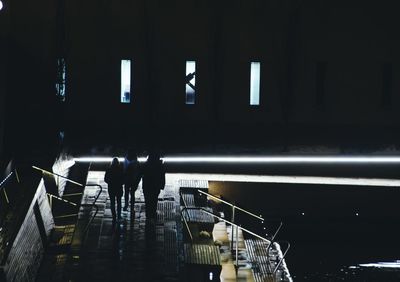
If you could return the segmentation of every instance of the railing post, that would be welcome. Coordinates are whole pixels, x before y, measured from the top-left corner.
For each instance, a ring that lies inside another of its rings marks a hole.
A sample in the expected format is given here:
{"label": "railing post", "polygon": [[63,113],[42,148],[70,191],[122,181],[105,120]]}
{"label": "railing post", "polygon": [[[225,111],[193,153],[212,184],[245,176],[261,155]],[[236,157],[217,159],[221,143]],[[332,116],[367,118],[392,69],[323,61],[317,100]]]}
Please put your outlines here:
{"label": "railing post", "polygon": [[16,168],[15,167],[14,171],[17,182],[20,183],[20,181],[18,173]]}
{"label": "railing post", "polygon": [[7,204],[11,203],[9,201],[8,195],[7,195],[5,187],[4,186],[3,191],[4,195],[7,202]]}
{"label": "railing post", "polygon": [[238,261],[238,238],[239,238],[238,234],[239,228],[237,224],[236,227],[236,274],[238,271],[238,266],[239,268]]}
{"label": "railing post", "polygon": [[[231,225],[231,250],[233,250],[233,246],[234,234],[233,235],[234,231],[234,227],[235,226]],[[235,223],[235,205],[232,205],[232,217],[231,219],[232,223],[236,224]]]}

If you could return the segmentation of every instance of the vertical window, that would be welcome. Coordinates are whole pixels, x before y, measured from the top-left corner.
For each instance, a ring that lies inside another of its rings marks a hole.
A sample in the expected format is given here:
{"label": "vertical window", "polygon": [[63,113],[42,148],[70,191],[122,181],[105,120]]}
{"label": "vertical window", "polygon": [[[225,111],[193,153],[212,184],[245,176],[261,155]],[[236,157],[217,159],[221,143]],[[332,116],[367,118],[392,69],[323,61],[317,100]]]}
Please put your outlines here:
{"label": "vertical window", "polygon": [[327,63],[325,62],[318,62],[316,65],[316,105],[319,106],[323,106],[325,102],[325,86],[327,67]]}
{"label": "vertical window", "polygon": [[130,103],[131,99],[131,60],[121,60],[121,103]]}
{"label": "vertical window", "polygon": [[384,63],[382,67],[382,106],[385,108],[389,108],[391,103],[392,97],[392,83],[393,71],[392,64],[390,63]]}
{"label": "vertical window", "polygon": [[185,81],[186,85],[186,104],[195,104],[195,82],[196,66],[196,62],[194,61],[186,61],[186,77]]}
{"label": "vertical window", "polygon": [[61,101],[65,101],[65,94],[66,74],[66,67],[65,60],[64,58],[60,58],[58,59],[57,60],[57,68],[56,87],[56,94],[57,96]]}
{"label": "vertical window", "polygon": [[251,62],[250,75],[250,105],[259,105],[260,103],[260,62]]}

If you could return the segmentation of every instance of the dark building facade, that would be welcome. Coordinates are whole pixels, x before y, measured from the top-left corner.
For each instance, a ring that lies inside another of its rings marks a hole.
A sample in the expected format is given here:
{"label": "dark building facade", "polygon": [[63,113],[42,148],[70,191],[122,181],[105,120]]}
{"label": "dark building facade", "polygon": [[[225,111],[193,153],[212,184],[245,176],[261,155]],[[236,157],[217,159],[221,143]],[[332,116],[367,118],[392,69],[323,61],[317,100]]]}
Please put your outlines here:
{"label": "dark building facade", "polygon": [[[302,144],[314,145],[325,144],[381,145],[398,143],[399,72],[397,66],[400,43],[396,28],[400,24],[392,1],[359,4],[354,1],[162,1],[43,1],[39,3],[19,0],[10,1],[4,0],[0,16],[1,62],[0,67],[1,113],[0,148],[3,155],[29,143],[44,146],[58,142],[59,131],[64,132],[66,139],[89,143],[122,141],[148,143],[150,139],[161,139],[165,146],[189,147],[193,146],[234,144],[242,147]],[[185,105],[185,64],[187,60],[196,61],[196,104]],[[130,59],[132,66],[130,103],[120,103],[121,72],[120,65],[122,59]],[[260,105],[254,106],[249,105],[250,65],[253,61],[260,62]],[[61,57],[65,62],[65,102],[56,97],[57,63]]]}

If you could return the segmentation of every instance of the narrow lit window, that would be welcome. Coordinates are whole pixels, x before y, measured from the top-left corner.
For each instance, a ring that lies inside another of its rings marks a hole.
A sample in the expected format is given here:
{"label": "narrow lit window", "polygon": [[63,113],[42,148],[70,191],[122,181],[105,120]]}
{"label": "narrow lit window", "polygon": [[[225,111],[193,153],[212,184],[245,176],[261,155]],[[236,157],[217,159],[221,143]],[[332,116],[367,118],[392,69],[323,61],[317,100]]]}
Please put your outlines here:
{"label": "narrow lit window", "polygon": [[62,101],[65,101],[65,93],[66,75],[66,67],[65,60],[64,58],[60,58],[58,59],[57,60],[57,69],[56,88],[56,94],[58,98]]}
{"label": "narrow lit window", "polygon": [[186,61],[186,77],[185,81],[186,85],[186,104],[195,104],[195,82],[196,66],[196,62],[194,61]]}
{"label": "narrow lit window", "polygon": [[250,77],[250,105],[259,105],[260,103],[260,62],[251,62]]}
{"label": "narrow lit window", "polygon": [[130,103],[131,99],[131,60],[121,60],[121,103]]}

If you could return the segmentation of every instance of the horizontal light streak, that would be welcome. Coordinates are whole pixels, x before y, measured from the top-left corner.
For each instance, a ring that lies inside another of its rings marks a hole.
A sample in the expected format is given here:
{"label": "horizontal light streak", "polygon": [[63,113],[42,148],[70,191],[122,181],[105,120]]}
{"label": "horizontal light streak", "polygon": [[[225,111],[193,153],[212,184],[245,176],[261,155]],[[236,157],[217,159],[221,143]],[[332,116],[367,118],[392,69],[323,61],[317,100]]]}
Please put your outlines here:
{"label": "horizontal light streak", "polygon": [[369,157],[356,156],[352,157],[338,156],[264,156],[266,157],[258,156],[237,156],[227,157],[215,156],[193,157],[171,157],[173,156],[163,158],[165,162],[176,163],[261,163],[270,164],[276,163],[289,164],[293,163],[297,164],[306,163],[311,163],[319,164],[326,163],[330,164],[357,163],[367,163],[365,164],[374,163],[400,163],[400,157],[387,157],[383,156]]}
{"label": "horizontal light streak", "polygon": [[367,186],[394,187],[400,187],[400,179],[388,179],[366,178],[356,178],[334,177],[304,176],[290,176],[268,175],[255,175],[233,174],[211,174],[189,173],[171,173],[171,175],[180,179],[190,179],[214,181],[241,182],[266,183],[276,183],[299,184],[312,184],[335,185]]}
{"label": "horizontal light streak", "polygon": [[[103,163],[111,163],[114,157],[77,157],[79,158],[74,158],[74,161],[77,162],[84,162]],[[147,157],[140,157],[138,158],[139,162],[145,162],[147,159]],[[117,157],[120,162],[122,162],[126,159],[123,157]]]}
{"label": "horizontal light streak", "polygon": [[[400,164],[400,156],[167,156],[162,158],[165,163],[199,163],[244,164],[324,164]],[[113,157],[80,157],[78,158],[74,158],[75,161],[84,162],[111,162]],[[140,156],[139,161],[144,162],[148,158]],[[122,156],[117,158],[121,161],[125,160]]]}
{"label": "horizontal light streak", "polygon": [[[167,156],[161,159],[166,163],[175,164],[188,164],[193,163],[202,164],[208,164],[212,163],[221,164],[227,163],[236,164],[271,164],[275,163],[286,164],[400,164],[400,157],[394,156],[354,156],[350,157],[340,156],[280,156],[259,157],[253,156],[233,156],[229,157],[213,156],[194,157],[192,156]],[[304,176],[257,175],[231,174],[192,174],[177,174],[184,178],[193,179],[215,181],[247,182],[270,183],[305,184],[340,185],[365,186],[396,187],[400,187],[400,180],[396,179],[364,178],[336,177]],[[83,162],[89,162],[110,163],[113,157],[82,157],[80,158],[75,158],[74,161]],[[145,162],[148,157],[141,157],[137,159],[141,162]],[[125,161],[123,157],[117,157],[121,162]]]}
{"label": "horizontal light streak", "polygon": [[396,269],[400,269],[400,260],[399,260],[395,262],[379,262],[375,263],[359,264],[360,267],[379,268],[385,268]]}

